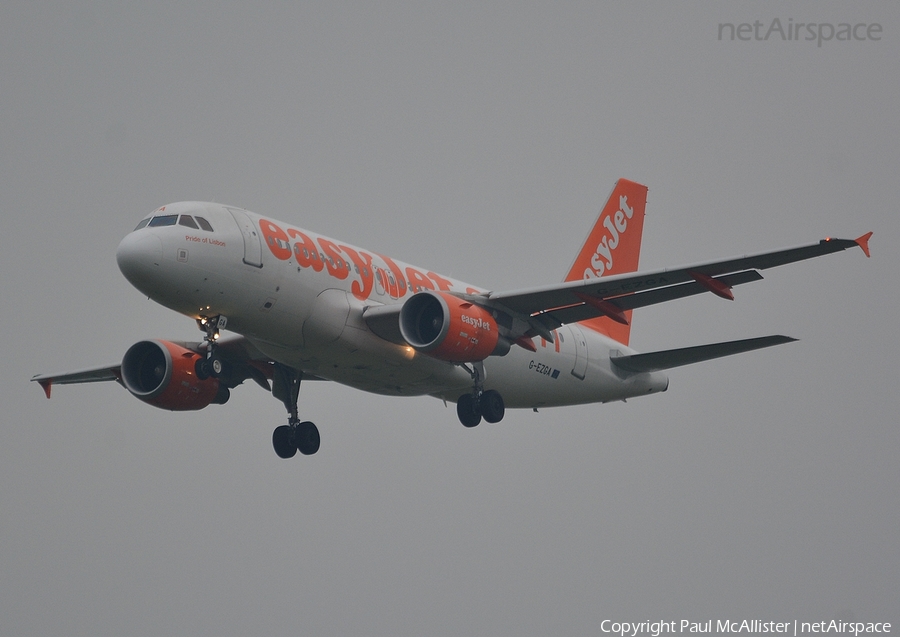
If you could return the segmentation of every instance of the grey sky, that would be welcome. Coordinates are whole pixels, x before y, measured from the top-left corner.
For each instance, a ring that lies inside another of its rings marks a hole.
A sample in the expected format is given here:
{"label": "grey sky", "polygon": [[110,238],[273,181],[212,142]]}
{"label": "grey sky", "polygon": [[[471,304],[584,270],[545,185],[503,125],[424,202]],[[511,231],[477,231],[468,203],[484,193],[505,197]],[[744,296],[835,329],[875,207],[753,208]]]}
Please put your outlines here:
{"label": "grey sky", "polygon": [[[897,305],[900,7],[896,2],[568,3],[352,3],[288,4],[5,3],[0,10],[0,159],[2,163],[0,315],[6,363],[0,370],[0,635],[321,634],[461,635],[598,634],[601,620],[756,619],[819,621],[850,613],[859,621],[900,621],[900,503]],[[280,461],[271,450],[270,431],[284,419],[282,406],[251,383],[236,390],[227,406],[178,415],[145,406],[115,384],[56,388],[51,402],[28,379],[34,374],[116,362],[132,342],[148,337],[199,339],[194,323],[141,297],[115,267],[114,248],[142,215],[172,200],[203,199],[238,205],[496,290],[560,281],[615,179],[622,175],[650,186],[641,267],[662,267],[874,231],[869,261],[858,250],[767,272],[766,280],[737,290],[734,303],[698,297],[636,311],[631,345],[644,351],[776,333],[798,337],[798,343],[672,371],[668,393],[618,404],[508,413],[502,424],[468,430],[436,399],[389,399],[326,383],[304,385],[300,413],[319,424],[324,444],[315,457]],[[879,23],[884,31],[878,42],[719,41],[718,23],[821,22]]]}

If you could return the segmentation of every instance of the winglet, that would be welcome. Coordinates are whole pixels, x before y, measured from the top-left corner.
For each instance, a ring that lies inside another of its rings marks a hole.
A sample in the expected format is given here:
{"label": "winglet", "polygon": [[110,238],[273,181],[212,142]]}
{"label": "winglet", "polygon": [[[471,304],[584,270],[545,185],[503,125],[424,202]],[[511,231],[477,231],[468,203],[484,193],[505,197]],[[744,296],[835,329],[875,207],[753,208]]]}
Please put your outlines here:
{"label": "winglet", "polygon": [[874,232],[869,232],[864,235],[854,240],[861,248],[866,256],[870,258],[870,252],[868,242],[873,233]]}
{"label": "winglet", "polygon": [[50,399],[51,395],[52,379],[46,379],[38,381],[44,390],[47,399]]}

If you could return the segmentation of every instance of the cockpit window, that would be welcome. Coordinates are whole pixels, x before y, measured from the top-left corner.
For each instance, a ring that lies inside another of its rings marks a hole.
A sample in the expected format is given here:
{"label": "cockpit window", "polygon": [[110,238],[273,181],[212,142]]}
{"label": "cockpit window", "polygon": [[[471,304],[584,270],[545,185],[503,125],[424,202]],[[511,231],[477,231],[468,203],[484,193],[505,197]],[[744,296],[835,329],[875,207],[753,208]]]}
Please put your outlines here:
{"label": "cockpit window", "polygon": [[203,218],[198,216],[196,217],[196,221],[204,231],[214,232],[212,227],[207,220]]}
{"label": "cockpit window", "polygon": [[135,230],[139,230],[145,227],[162,227],[178,225],[196,229],[201,229],[208,232],[213,232],[212,226],[205,218],[188,215],[158,215],[156,216],[148,217],[140,221]]}
{"label": "cockpit window", "polygon": [[149,223],[149,227],[157,227],[172,226],[176,224],[179,215],[163,215],[161,216],[156,216],[151,219]]}

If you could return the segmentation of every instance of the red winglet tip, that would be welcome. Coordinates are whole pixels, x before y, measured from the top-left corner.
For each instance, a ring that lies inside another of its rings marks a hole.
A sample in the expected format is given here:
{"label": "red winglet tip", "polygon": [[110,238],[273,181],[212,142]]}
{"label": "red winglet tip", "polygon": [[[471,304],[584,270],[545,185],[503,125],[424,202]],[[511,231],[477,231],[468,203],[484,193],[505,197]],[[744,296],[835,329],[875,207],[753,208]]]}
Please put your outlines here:
{"label": "red winglet tip", "polygon": [[51,394],[52,380],[43,380],[38,382],[44,390],[46,397],[50,400]]}
{"label": "red winglet tip", "polygon": [[873,232],[869,232],[864,235],[856,239],[855,242],[860,246],[867,258],[870,258],[870,252],[868,244],[869,240],[873,234]]}
{"label": "red winglet tip", "polygon": [[522,336],[514,341],[515,344],[523,348],[532,352],[536,352],[537,350],[532,338]]}

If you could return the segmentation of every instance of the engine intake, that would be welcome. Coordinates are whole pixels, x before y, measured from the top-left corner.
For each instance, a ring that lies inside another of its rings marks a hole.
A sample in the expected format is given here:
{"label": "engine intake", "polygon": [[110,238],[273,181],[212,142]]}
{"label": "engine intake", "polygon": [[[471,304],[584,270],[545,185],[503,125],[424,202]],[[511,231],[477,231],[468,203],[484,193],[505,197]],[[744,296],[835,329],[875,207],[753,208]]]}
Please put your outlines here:
{"label": "engine intake", "polygon": [[487,309],[446,293],[425,290],[415,294],[403,304],[399,317],[400,335],[416,350],[438,359],[456,363],[481,361],[492,355],[505,355],[509,350],[509,342],[499,336],[497,323]]}
{"label": "engine intake", "polygon": [[123,358],[121,368],[122,382],[131,394],[147,403],[160,408],[176,411],[199,410],[212,403],[221,404],[228,400],[229,389],[214,378],[200,380],[195,371],[195,363],[202,357],[198,353],[167,341],[149,340],[139,342],[130,347]]}

